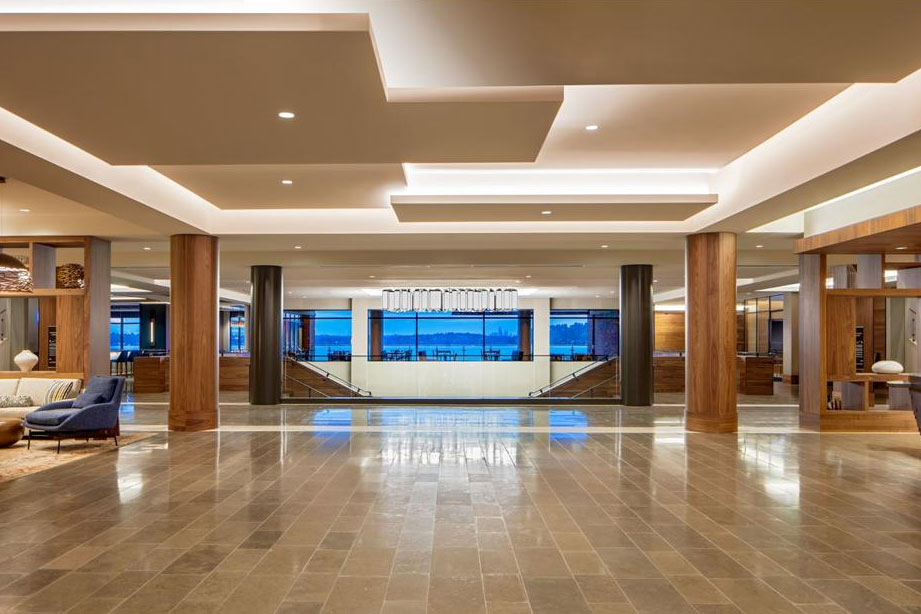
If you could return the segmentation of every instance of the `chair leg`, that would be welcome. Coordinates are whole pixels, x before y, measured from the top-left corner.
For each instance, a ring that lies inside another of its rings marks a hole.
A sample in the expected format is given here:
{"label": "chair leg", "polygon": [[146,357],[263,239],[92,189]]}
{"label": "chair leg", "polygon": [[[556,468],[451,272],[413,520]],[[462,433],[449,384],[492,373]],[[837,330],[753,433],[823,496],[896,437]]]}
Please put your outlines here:
{"label": "chair leg", "polygon": [[115,446],[118,447],[118,443],[117,436],[113,435],[114,443],[115,441]]}
{"label": "chair leg", "polygon": [[31,431],[29,430],[27,434],[27,450],[30,450],[31,442]]}
{"label": "chair leg", "polygon": [[58,439],[57,446],[57,454],[60,454],[61,444],[61,439]]}

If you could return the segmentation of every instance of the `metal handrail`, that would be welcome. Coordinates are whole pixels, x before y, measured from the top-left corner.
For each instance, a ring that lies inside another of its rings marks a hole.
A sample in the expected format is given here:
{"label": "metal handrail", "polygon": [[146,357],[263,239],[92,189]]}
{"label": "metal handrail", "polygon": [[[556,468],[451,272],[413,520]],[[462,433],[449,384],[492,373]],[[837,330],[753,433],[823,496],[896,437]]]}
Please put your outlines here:
{"label": "metal handrail", "polygon": [[619,374],[610,377],[590,387],[585,390],[579,392],[571,397],[572,399],[578,398],[587,393],[592,391],[602,385],[613,380],[618,380]]}
{"label": "metal handrail", "polygon": [[285,379],[287,379],[295,382],[302,386],[303,386],[325,398],[331,398],[329,394],[324,393],[308,384],[289,375],[285,374]]}
{"label": "metal handrail", "polygon": [[349,389],[358,396],[363,397],[369,397],[373,396],[371,392],[363,389],[325,370],[309,362],[288,359],[300,365],[313,370],[326,379],[333,381],[338,384]]}
{"label": "metal handrail", "polygon": [[539,389],[529,393],[529,397],[538,397],[549,390],[569,381],[575,380],[586,371],[592,370],[619,358],[619,356],[613,356],[608,359],[587,365],[551,383],[546,385]]}

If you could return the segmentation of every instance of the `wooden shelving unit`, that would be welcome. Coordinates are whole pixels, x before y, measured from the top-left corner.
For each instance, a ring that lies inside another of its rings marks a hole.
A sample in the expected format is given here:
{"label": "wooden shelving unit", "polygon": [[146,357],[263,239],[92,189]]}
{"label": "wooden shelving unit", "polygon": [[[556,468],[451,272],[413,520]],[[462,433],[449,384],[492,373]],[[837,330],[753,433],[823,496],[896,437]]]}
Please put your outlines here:
{"label": "wooden shelving unit", "polygon": [[[877,382],[905,381],[906,375],[888,376],[858,372],[856,331],[859,325],[864,328],[865,356],[864,369],[869,369],[874,357],[875,338],[886,334],[886,298],[921,298],[921,289],[887,288],[826,288],[827,254],[876,255],[883,266],[878,271],[879,285],[883,285],[882,272],[887,268],[917,268],[921,263],[886,263],[886,255],[921,253],[921,247],[916,240],[921,234],[921,206],[898,212],[799,240],[796,247],[800,258],[800,317],[799,330],[800,352],[800,426],[823,431],[856,431],[917,432],[913,411],[873,408],[872,385]],[[848,393],[859,401],[859,394],[866,395],[857,405],[867,408],[832,410],[826,406],[829,382],[838,382],[839,388],[851,387]]]}
{"label": "wooden shelving unit", "polygon": [[[91,236],[36,236],[32,237],[0,237],[0,249],[25,249],[28,253],[28,264],[34,287],[30,292],[0,291],[0,298],[36,298],[39,302],[39,369],[30,373],[37,377],[62,377],[87,379],[93,375],[109,374],[108,332],[110,313],[110,245],[108,241]],[[57,249],[82,249],[84,272],[84,289],[56,289]],[[48,369],[48,330],[53,326],[56,331],[56,365],[54,369]],[[18,377],[22,374],[17,371],[0,372],[0,378]]]}

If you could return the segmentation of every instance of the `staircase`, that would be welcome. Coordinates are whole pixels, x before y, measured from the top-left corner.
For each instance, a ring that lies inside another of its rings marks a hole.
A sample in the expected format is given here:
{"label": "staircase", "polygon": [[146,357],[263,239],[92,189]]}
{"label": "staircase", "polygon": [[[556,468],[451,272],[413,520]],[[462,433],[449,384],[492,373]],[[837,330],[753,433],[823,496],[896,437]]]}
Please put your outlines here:
{"label": "staircase", "polygon": [[605,361],[591,364],[544,387],[530,393],[529,396],[534,397],[578,398],[614,398],[620,395],[619,357],[614,357]]}
{"label": "staircase", "polygon": [[288,359],[285,364],[284,390],[289,397],[307,398],[371,397],[371,393],[356,386],[310,363],[296,361]]}

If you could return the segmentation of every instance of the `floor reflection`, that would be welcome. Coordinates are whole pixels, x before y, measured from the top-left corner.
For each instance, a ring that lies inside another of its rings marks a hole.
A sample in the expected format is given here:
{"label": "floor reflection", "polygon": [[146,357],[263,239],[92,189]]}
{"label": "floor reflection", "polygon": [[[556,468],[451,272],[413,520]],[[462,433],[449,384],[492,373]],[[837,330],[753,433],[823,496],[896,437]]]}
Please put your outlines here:
{"label": "floor reflection", "polygon": [[[794,408],[742,408],[739,434],[710,435],[684,432],[679,407],[481,408],[252,407],[228,404],[222,407],[222,429],[198,433],[157,433],[154,438],[0,485],[0,611],[83,612],[549,612],[733,612],[756,613],[911,612],[921,606],[921,439],[916,435],[799,433]],[[165,404],[128,402],[122,415],[126,429],[160,429],[165,423]]]}

